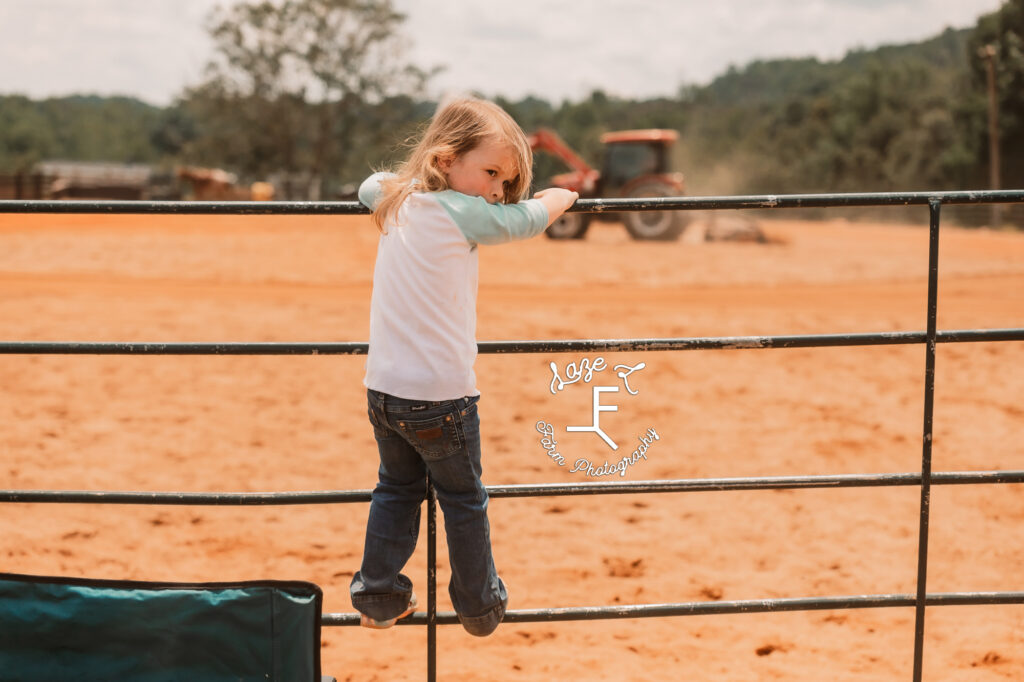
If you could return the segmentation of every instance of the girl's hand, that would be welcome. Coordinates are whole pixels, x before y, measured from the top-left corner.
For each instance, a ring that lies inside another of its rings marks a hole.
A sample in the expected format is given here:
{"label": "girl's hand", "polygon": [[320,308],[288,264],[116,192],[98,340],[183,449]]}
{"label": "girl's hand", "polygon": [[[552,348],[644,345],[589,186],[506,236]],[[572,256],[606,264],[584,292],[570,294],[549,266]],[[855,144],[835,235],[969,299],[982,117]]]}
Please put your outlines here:
{"label": "girl's hand", "polygon": [[548,214],[548,226],[553,222],[575,203],[579,196],[577,192],[561,188],[548,188],[535,193],[533,198],[541,201],[546,207]]}

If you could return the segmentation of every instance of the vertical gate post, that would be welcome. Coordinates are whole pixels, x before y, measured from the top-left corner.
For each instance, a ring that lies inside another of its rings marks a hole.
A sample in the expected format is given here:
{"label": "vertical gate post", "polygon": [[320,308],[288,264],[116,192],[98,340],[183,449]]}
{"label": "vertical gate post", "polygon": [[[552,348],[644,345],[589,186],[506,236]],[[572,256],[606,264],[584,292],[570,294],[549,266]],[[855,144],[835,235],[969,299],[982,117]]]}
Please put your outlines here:
{"label": "vertical gate post", "polygon": [[436,678],[436,628],[437,624],[436,599],[436,493],[432,485],[428,473],[427,478],[428,544],[428,571],[427,628],[427,645],[428,649],[427,670],[427,676],[428,682],[434,682]]}
{"label": "vertical gate post", "polygon": [[923,670],[923,653],[927,584],[927,575],[933,430],[933,415],[936,359],[937,315],[937,298],[940,212],[941,204],[940,200],[930,200],[929,205],[929,256],[925,380],[922,458],[920,516],[918,551],[918,567],[915,624],[915,639],[913,677],[914,682],[921,682]]}

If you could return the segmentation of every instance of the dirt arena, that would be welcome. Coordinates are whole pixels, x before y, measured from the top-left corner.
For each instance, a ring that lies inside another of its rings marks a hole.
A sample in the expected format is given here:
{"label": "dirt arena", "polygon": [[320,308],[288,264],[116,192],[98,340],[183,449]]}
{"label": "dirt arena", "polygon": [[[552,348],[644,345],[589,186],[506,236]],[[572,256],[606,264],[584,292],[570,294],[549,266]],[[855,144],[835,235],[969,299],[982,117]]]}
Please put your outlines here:
{"label": "dirt arena", "polygon": [[[485,355],[478,359],[486,484],[900,472],[920,470],[925,347],[603,353],[609,369],[552,394],[550,363],[580,362],[581,354]],[[376,458],[361,382],[364,357],[156,357],[0,356],[3,489],[239,491],[368,489],[375,482]],[[0,216],[0,338],[7,340],[172,341],[365,341],[376,234],[366,218]],[[558,243],[543,238],[481,251],[478,337],[482,340],[760,335],[924,330],[928,231],[922,226],[794,221],[792,212],[762,215],[771,243],[635,243],[619,225],[595,225],[584,242]],[[702,493],[492,500],[490,510],[496,559],[515,609],[915,592],[919,489],[898,488]],[[440,680],[909,680],[912,670],[914,609],[892,609],[504,625],[489,639],[472,638],[455,625],[438,628]],[[301,579],[323,586],[327,612],[352,612],[347,585],[360,560],[367,505],[238,508],[19,504],[2,507],[2,571],[166,581]],[[934,471],[1024,469],[1024,343],[940,344],[937,359]],[[1024,491],[1021,486],[938,486],[933,489],[929,592],[1024,590]],[[941,239],[939,329],[1024,327],[1024,235],[945,227]],[[1024,679],[1024,606],[929,608],[926,627],[925,679],[974,681]],[[325,627],[322,670],[342,680],[423,680],[426,667],[426,628],[401,626],[387,632]],[[577,459],[614,463],[639,446],[648,428],[660,435],[623,476],[594,477],[572,469]],[[601,415],[601,427],[621,445],[615,453],[593,433],[567,433],[564,427],[591,423],[592,386],[619,386],[601,399],[620,408]],[[425,604],[426,544],[422,541],[408,569]],[[439,541],[439,609],[451,611],[443,534]],[[542,445],[537,421],[553,424],[562,467]],[[624,386],[611,366],[641,364]]]}

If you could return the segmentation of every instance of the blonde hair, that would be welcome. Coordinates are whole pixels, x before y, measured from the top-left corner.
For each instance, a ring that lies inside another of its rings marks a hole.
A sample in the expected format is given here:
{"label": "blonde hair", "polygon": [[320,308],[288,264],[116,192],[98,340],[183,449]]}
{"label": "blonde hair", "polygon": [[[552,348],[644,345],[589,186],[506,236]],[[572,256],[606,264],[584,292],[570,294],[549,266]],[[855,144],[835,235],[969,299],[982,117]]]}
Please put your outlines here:
{"label": "blonde hair", "polygon": [[381,182],[381,194],[371,219],[382,233],[387,219],[393,217],[406,198],[413,192],[433,192],[448,189],[448,178],[441,168],[442,161],[456,158],[472,150],[486,140],[496,140],[509,146],[518,174],[506,184],[502,203],[515,203],[526,197],[532,181],[532,150],[520,126],[500,106],[487,101],[469,97],[460,97],[441,105],[405,162],[400,165],[395,176]]}

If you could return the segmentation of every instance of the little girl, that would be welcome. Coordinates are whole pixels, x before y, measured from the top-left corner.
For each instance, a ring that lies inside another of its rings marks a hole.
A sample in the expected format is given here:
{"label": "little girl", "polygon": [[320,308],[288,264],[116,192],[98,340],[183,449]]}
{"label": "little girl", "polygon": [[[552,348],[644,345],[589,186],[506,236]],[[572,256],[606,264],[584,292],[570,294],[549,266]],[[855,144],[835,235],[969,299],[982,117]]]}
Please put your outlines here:
{"label": "little girl", "polygon": [[366,377],[369,417],[379,449],[379,481],[372,495],[362,565],[351,581],[351,598],[365,628],[387,628],[417,608],[410,579],[400,572],[415,550],[428,471],[444,516],[452,575],[449,592],[462,626],[472,635],[485,636],[494,631],[504,616],[508,596],[493,563],[487,514],[488,495],[481,481],[481,453],[476,380],[473,368],[478,348],[475,337],[479,247],[537,236],[576,201],[577,193],[552,187],[524,200],[532,180],[532,153],[523,131],[500,106],[465,97],[443,105],[397,174],[375,173],[361,185],[358,199],[373,211],[372,220],[381,232],[374,274]]}

